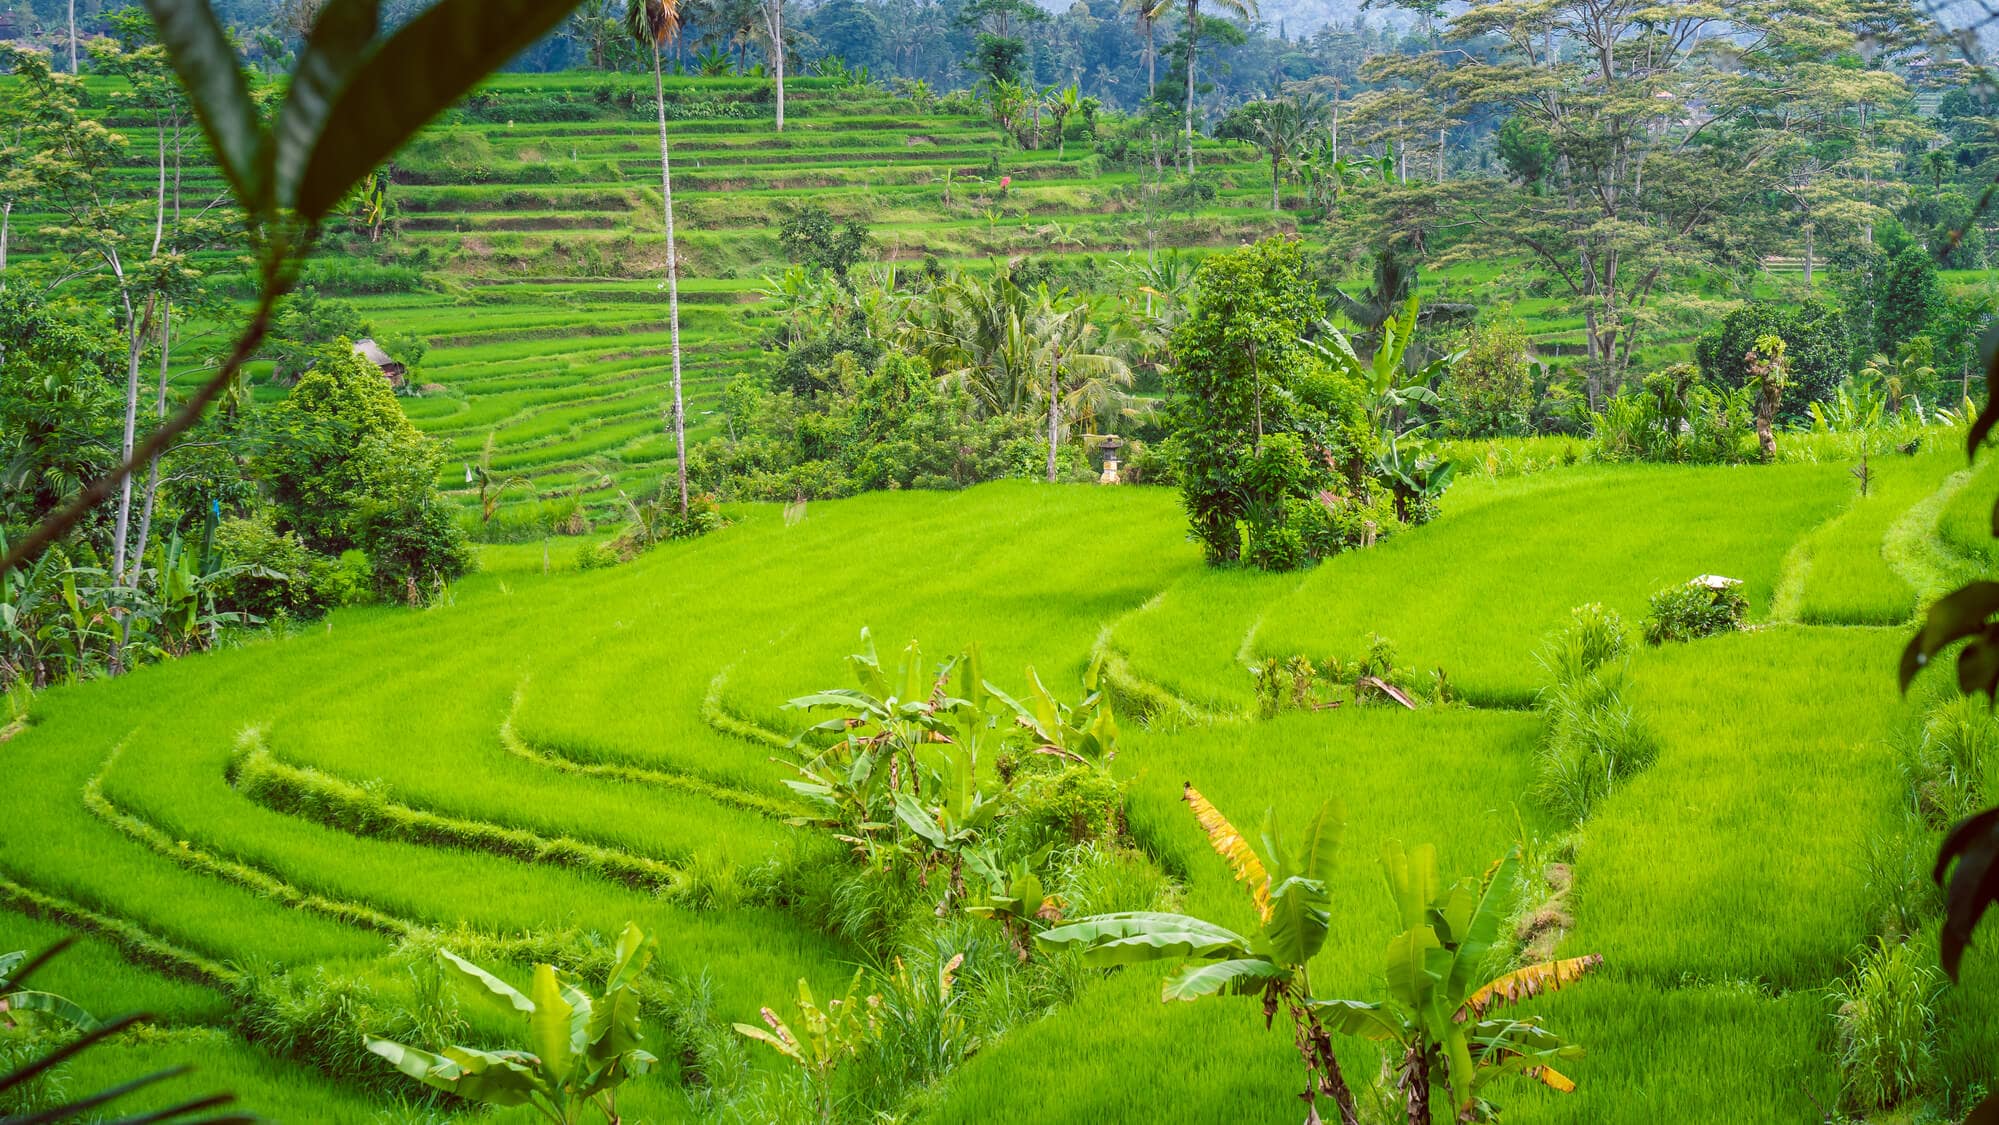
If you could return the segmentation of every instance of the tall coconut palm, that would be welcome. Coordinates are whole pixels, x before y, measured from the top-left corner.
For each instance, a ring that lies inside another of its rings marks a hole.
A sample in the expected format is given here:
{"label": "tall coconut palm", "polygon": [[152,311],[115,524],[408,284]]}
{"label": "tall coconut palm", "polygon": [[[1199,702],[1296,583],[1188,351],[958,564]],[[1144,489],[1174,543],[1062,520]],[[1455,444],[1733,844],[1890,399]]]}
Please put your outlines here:
{"label": "tall coconut palm", "polygon": [[784,0],[759,0],[759,11],[763,19],[768,61],[775,83],[775,131],[782,133],[785,121],[785,19]]}
{"label": "tall coconut palm", "polygon": [[1152,97],[1156,90],[1156,67],[1157,55],[1155,34],[1158,21],[1168,10],[1173,0],[1123,0],[1121,11],[1132,14],[1146,41],[1142,54],[1146,64],[1148,85],[1147,96]]}
{"label": "tall coconut palm", "polygon": [[[1196,86],[1196,50],[1200,25],[1199,0],[1186,0],[1186,77],[1185,100],[1185,137],[1187,152],[1188,172],[1194,170],[1194,110]],[[1210,0],[1211,4],[1217,5],[1225,12],[1246,19],[1256,19],[1258,12],[1257,0]]]}
{"label": "tall coconut palm", "polygon": [[664,49],[678,41],[681,25],[679,0],[627,0],[625,23],[627,32],[644,49],[650,49],[654,73],[661,161],[672,372],[672,424],[676,449],[679,504],[683,516],[689,511],[685,439],[677,271],[668,138],[664,105],[662,56]]}
{"label": "tall coconut palm", "polygon": [[1105,347],[1102,328],[1089,320],[1090,302],[1059,291],[1051,294],[1044,283],[1033,297],[1029,328],[1035,340],[1036,365],[1045,371],[1039,389],[1047,396],[1048,451],[1047,456],[1047,480],[1056,480],[1063,414],[1088,425],[1106,414],[1124,412],[1129,397],[1124,393],[1134,379],[1128,363]]}

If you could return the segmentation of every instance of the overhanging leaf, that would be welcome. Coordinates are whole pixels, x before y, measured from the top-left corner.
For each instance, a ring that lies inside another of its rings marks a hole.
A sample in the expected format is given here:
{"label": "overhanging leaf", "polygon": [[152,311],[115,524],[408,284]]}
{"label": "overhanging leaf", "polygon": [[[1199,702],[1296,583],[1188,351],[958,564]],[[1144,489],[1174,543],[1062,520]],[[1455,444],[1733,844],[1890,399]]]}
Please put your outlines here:
{"label": "overhanging leaf", "polygon": [[1941,965],[1953,981],[1957,979],[1962,955],[1984,913],[1999,897],[1999,808],[1989,808],[1956,825],[1942,842],[1932,877],[1941,885],[1949,874],[1945,898],[1946,914],[1941,936]]}
{"label": "overhanging leaf", "polygon": [[440,112],[454,104],[479,81],[548,32],[575,6],[576,0],[440,0],[360,60],[329,110],[300,182],[294,208],[308,220],[323,217],[358,182]]}
{"label": "overhanging leaf", "polygon": [[155,22],[160,41],[185,89],[214,154],[239,203],[254,217],[267,214],[271,197],[265,136],[234,50],[207,0],[144,0]]}
{"label": "overhanging leaf", "polygon": [[1982,581],[1971,583],[1938,600],[1929,610],[1923,627],[1905,648],[1900,665],[1900,683],[1904,692],[1935,654],[1953,643],[1984,632],[1991,617],[1999,611],[1999,582]]}
{"label": "overhanging leaf", "polygon": [[318,13],[298,59],[287,94],[278,115],[274,138],[274,190],[277,201],[286,205],[295,200],[313,148],[337,99],[375,40],[379,24],[379,0],[329,0]]}

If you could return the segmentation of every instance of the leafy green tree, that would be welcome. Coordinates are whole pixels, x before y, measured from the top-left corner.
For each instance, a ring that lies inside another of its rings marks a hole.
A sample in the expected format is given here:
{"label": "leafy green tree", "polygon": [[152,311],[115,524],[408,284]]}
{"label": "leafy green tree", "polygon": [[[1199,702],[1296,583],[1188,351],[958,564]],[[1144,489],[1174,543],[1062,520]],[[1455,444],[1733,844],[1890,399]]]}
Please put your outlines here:
{"label": "leafy green tree", "polygon": [[1910,243],[1902,246],[1888,257],[1876,277],[1874,288],[1874,330],[1876,351],[1893,354],[1899,345],[1922,333],[1943,308],[1943,296],[1934,258],[1919,244]]}
{"label": "leafy green tree", "polygon": [[435,493],[445,451],[408,421],[380,372],[342,340],[323,351],[318,362],[264,418],[255,470],[272,500],[280,531],[294,531],[311,548],[330,555],[356,548],[369,552],[379,593],[421,601],[432,582],[464,574],[472,562],[449,503]]}
{"label": "leafy green tree", "polygon": [[1746,387],[1761,388],[1746,358],[1766,335],[1780,336],[1787,344],[1785,364],[1786,388],[1777,420],[1792,425],[1808,420],[1811,403],[1828,401],[1850,373],[1852,348],[1844,310],[1823,298],[1810,298],[1794,307],[1766,301],[1751,301],[1737,307],[1699,338],[1694,351],[1704,380],[1730,390]]}
{"label": "leafy green tree", "polygon": [[678,273],[671,180],[669,144],[663,86],[663,51],[679,39],[681,28],[680,0],[626,0],[625,24],[628,36],[651,54],[661,160],[662,196],[666,250],[666,281],[669,297],[669,330],[672,359],[672,426],[675,442],[680,513],[685,516],[689,509],[678,291]]}
{"label": "leafy green tree", "polygon": [[1782,156],[1819,122],[1841,123],[1855,107],[1904,101],[1903,80],[1883,68],[1849,69],[1819,61],[1856,45],[1850,10],[1836,0],[1749,0],[1729,6],[1728,21],[1737,40],[1704,34],[1715,14],[1694,3],[1635,8],[1615,0],[1561,0],[1538,5],[1509,0],[1473,0],[1450,24],[1457,37],[1493,43],[1493,55],[1433,70],[1429,81],[1467,106],[1489,106],[1518,120],[1515,139],[1546,138],[1549,161],[1529,160],[1519,170],[1541,166],[1546,190],[1468,185],[1453,194],[1475,243],[1531,257],[1583,320],[1590,408],[1595,409],[1621,384],[1638,339],[1680,280],[1702,272],[1752,270],[1771,229],[1762,203],[1794,170]]}
{"label": "leafy green tree", "polygon": [[1293,847],[1286,847],[1271,813],[1266,815],[1262,833],[1265,854],[1259,855],[1242,833],[1197,790],[1188,784],[1182,793],[1212,847],[1228,863],[1237,882],[1249,893],[1259,929],[1247,936],[1210,921],[1188,915],[1156,912],[1124,912],[1087,917],[1044,931],[1036,940],[1046,948],[1078,947],[1086,965],[1115,966],[1165,960],[1190,961],[1166,980],[1161,1000],[1191,1000],[1222,994],[1261,998],[1267,1017],[1281,1006],[1292,1022],[1294,1045],[1307,1072],[1307,1084],[1300,1096],[1308,1105],[1308,1121],[1317,1121],[1317,1099],[1331,1098],[1344,1125],[1358,1125],[1358,1111],[1313,998],[1309,963],[1323,947],[1332,916],[1326,878],[1345,818],[1335,802],[1324,802]]}
{"label": "leafy green tree", "polygon": [[611,1125],[621,1121],[616,1105],[617,1090],[626,1080],[649,1072],[657,1058],[639,1046],[645,1041],[636,984],[656,952],[656,940],[645,935],[635,923],[628,923],[619,937],[602,991],[591,996],[547,964],[535,965],[529,992],[523,993],[492,974],[445,950],[440,954],[446,964],[475,986],[472,991],[505,1017],[523,1017],[531,1049],[486,1050],[452,1045],[437,1053],[370,1036],[365,1046],[402,1072],[437,1089],[493,1107],[528,1106],[554,1125],[576,1125],[593,1108]]}
{"label": "leafy green tree", "polygon": [[1242,556],[1242,524],[1258,499],[1244,469],[1257,454],[1283,405],[1282,384],[1286,374],[1307,367],[1309,353],[1299,340],[1324,311],[1305,275],[1302,250],[1296,242],[1275,238],[1205,259],[1194,277],[1194,310],[1173,333],[1174,364],[1167,415],[1173,433],[1183,503],[1210,565],[1233,563]]}
{"label": "leafy green tree", "polygon": [[[558,24],[572,4],[559,0],[441,0],[386,33],[378,6],[363,0],[328,0],[300,51],[302,77],[266,106],[254,101],[234,45],[207,0],[146,0],[165,56],[194,110],[215,165],[242,212],[258,285],[246,326],[220,364],[113,467],[6,549],[0,571],[38,557],[114,493],[121,494],[120,514],[128,514],[131,474],[163,454],[236,381],[266,332],[275,303],[296,281],[300,264],[315,243],[320,225],[364,178],[422,127],[484,77]],[[175,271],[147,269],[130,275],[157,288]],[[77,192],[77,177],[67,174],[63,191]],[[102,138],[84,138],[95,153]],[[144,324],[128,311],[127,324]]]}
{"label": "leafy green tree", "polygon": [[1524,186],[1538,188],[1554,161],[1554,148],[1549,135],[1520,115],[1507,116],[1496,135],[1497,152],[1511,177]]}
{"label": "leafy green tree", "polygon": [[866,256],[876,243],[866,224],[858,217],[850,218],[843,224],[836,226],[829,211],[821,205],[809,202],[782,207],[777,231],[779,244],[788,260],[808,268],[823,268],[843,285],[849,284],[849,271]]}
{"label": "leafy green tree", "polygon": [[[0,293],[0,528],[17,532],[43,519],[116,463],[116,402],[111,388],[120,364],[118,341],[80,321],[60,314],[28,290],[19,287]],[[84,528],[89,538],[108,537],[108,529],[100,524]]]}
{"label": "leafy green tree", "polygon": [[328,345],[341,338],[356,339],[369,335],[370,330],[354,303],[340,298],[322,296],[314,285],[305,285],[292,292],[279,307],[266,340],[264,353],[273,360],[272,381],[282,385],[292,384]]}
{"label": "leafy green tree", "polygon": [[1030,0],[970,0],[960,11],[958,18],[960,25],[974,29],[975,45],[967,66],[984,77],[990,83],[1023,83],[1031,77],[1023,66],[1029,48],[1019,34],[1024,25],[1046,22],[1047,12]]}
{"label": "leafy green tree", "polygon": [[1533,405],[1532,348],[1522,323],[1510,317],[1485,325],[1467,327],[1457,357],[1445,379],[1439,407],[1445,428],[1454,436],[1510,436],[1527,432]]}

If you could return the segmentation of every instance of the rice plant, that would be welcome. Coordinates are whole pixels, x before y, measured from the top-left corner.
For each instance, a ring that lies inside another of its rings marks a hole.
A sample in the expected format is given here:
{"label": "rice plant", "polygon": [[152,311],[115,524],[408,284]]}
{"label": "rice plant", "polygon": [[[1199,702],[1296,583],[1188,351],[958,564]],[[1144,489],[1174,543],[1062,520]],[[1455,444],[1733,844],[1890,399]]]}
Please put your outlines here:
{"label": "rice plant", "polygon": [[1943,984],[1941,972],[1930,964],[1924,943],[1883,938],[1857,956],[1851,973],[1826,991],[1833,1005],[1845,1099],[1855,1108],[1865,1112],[1892,1109],[1918,1093],[1932,1073],[1937,999]]}

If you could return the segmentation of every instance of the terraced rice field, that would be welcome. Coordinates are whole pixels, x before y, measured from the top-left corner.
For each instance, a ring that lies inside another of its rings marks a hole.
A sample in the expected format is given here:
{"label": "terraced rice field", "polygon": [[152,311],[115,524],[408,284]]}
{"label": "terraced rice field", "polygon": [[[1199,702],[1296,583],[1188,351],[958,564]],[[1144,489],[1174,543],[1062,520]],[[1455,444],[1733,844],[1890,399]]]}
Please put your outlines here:
{"label": "terraced rice field", "polygon": [[[664,424],[670,373],[657,138],[648,82],[600,74],[501,76],[398,159],[393,196],[398,218],[381,246],[360,242],[324,255],[306,270],[306,284],[357,305],[374,333],[423,336],[430,348],[417,376],[430,390],[403,403],[412,419],[453,451],[443,484],[459,487],[490,439],[494,471],[529,476],[543,495],[576,493],[600,516],[614,511],[616,493],[650,490],[674,452]],[[1248,146],[1203,141],[1199,162],[1218,194],[1196,210],[1147,213],[1140,201],[1141,172],[1109,163],[1081,139],[1061,153],[1011,147],[984,116],[923,111],[905,99],[810,78],[791,82],[787,131],[772,133],[764,84],[750,80],[677,78],[668,83],[690,442],[719,434],[718,397],[728,378],[757,364],[769,320],[760,290],[785,266],[775,237],[780,209],[806,201],[870,224],[885,262],[982,268],[1023,255],[1053,256],[1106,271],[1155,245],[1200,251],[1300,229],[1297,215],[1268,210],[1268,164]],[[1530,293],[1506,263],[1474,263],[1425,274],[1425,288],[1514,310],[1546,354],[1575,350],[1582,324],[1555,296]],[[149,198],[156,181],[155,130],[112,109],[113,80],[92,78],[88,86],[113,125],[131,141],[131,162],[119,179],[132,198]],[[219,349],[227,326],[208,325],[182,335],[176,375],[188,379]],[[46,250],[36,233],[51,217],[23,207],[12,215],[14,262],[32,262]],[[180,183],[189,204],[221,192],[220,180],[194,150]],[[1659,357],[1679,356],[1698,324],[1661,343]],[[236,264],[214,254],[196,255],[209,271],[228,275]],[[283,388],[259,385],[259,399],[278,398]]]}
{"label": "terraced rice field", "polygon": [[[1514,844],[1538,849],[1575,832],[1574,923],[1559,952],[1604,954],[1603,975],[1536,1003],[1590,1049],[1572,1097],[1508,1090],[1509,1122],[1750,1120],[1807,1121],[1838,1096],[1824,989],[1873,927],[1875,900],[1860,871],[1870,842],[1903,823],[1891,748],[1917,712],[1895,694],[1891,671],[1913,598],[1979,567],[1951,546],[1952,458],[1898,459],[1863,502],[1842,465],[1579,468],[1462,483],[1435,524],[1299,577],[1205,571],[1168,491],[998,484],[958,494],[884,494],[815,505],[795,524],[754,506],[724,531],[604,573],[543,575],[522,549],[489,548],[487,569],[433,611],[342,610],[323,629],[45,695],[0,755],[13,782],[0,796],[0,945],[30,944],[71,929],[91,937],[49,983],[89,1004],[146,1005],[177,1029],[106,1055],[105,1070],[188,1058],[280,1120],[374,1122],[380,1105],[233,1019],[228,995],[246,979],[334,973],[375,999],[404,996],[420,953],[440,940],[529,950],[552,934],[607,934],[633,918],[662,934],[663,975],[704,981],[717,1019],[748,1019],[800,978],[842,985],[859,953],[783,906],[667,907],[655,889],[689,869],[750,869],[798,844],[773,746],[801,722],[781,700],[835,682],[861,628],[941,652],[978,640],[990,670],[1034,666],[1064,682],[1107,646],[1129,697],[1150,696],[1158,707],[1116,763],[1132,787],[1132,829],[1204,917],[1244,924],[1246,908],[1176,797],[1188,779],[1246,819],[1268,804],[1290,818],[1340,794],[1350,821],[1333,884],[1334,933],[1312,969],[1322,993],[1373,995],[1390,918],[1374,857],[1384,838],[1439,844],[1446,871],[1475,871]],[[1034,1121],[1295,1122],[1291,1049],[1243,1000],[1160,1005],[1155,972],[1092,974],[1076,1001],[989,1044],[914,1107],[921,1121],[983,1121],[1031,1089]],[[1664,742],[1660,760],[1573,829],[1548,817],[1533,795],[1533,648],[1578,602],[1603,601],[1635,621],[1652,589],[1706,571],[1745,578],[1759,628],[1734,636],[1638,653],[1631,672],[1639,705]],[[1356,653],[1374,632],[1393,638],[1411,668],[1442,668],[1463,702],[1417,712],[1368,707],[1254,720],[1249,665],[1267,655]],[[1946,994],[1943,1065],[1954,1082],[1988,1081],[1998,1037],[1991,954],[1978,948],[1962,989]],[[633,1087],[627,1120],[667,1121],[700,1116],[672,1068]],[[351,816],[357,792],[383,797],[437,828],[431,835]],[[1381,1062],[1359,1043],[1341,1047],[1351,1074],[1372,1081]]]}

